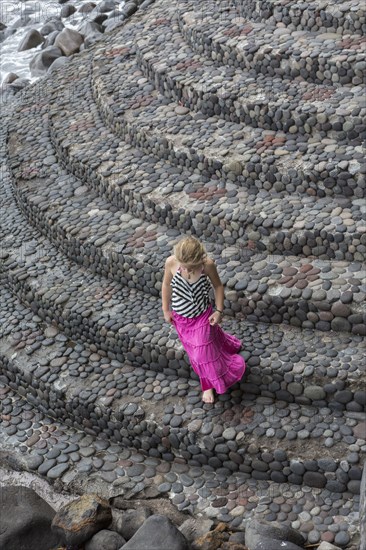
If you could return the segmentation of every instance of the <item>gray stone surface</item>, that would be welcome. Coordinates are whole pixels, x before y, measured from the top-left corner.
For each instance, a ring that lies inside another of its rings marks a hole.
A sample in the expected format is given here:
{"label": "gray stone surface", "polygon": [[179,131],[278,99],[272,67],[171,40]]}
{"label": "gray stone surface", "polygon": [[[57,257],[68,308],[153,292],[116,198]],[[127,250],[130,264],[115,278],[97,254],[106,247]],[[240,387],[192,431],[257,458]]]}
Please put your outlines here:
{"label": "gray stone surface", "polygon": [[33,490],[21,486],[1,487],[0,516],[0,547],[7,550],[29,550],[29,548],[36,548],[40,550],[49,550],[50,547],[58,544],[60,539],[55,533],[51,532],[51,523],[55,513],[53,509],[40,497]]}

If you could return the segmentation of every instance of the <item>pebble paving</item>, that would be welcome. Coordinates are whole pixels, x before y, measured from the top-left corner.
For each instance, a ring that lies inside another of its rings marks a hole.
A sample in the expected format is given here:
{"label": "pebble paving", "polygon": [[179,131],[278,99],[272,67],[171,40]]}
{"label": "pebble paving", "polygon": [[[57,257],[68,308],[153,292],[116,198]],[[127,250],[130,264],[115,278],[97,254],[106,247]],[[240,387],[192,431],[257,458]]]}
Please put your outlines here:
{"label": "pebble paving", "polygon": [[[365,389],[365,259],[366,233],[364,195],[365,154],[364,53],[365,10],[355,1],[291,3],[286,1],[184,2],[159,1],[138,12],[45,79],[23,90],[2,108],[4,123],[0,132],[1,206],[0,229],[0,431],[11,459],[51,480],[67,484],[84,476],[109,484],[112,494],[167,495],[179,509],[225,521],[238,528],[252,515],[284,522],[301,531],[310,545],[325,540],[346,549],[357,529],[361,474],[366,450]],[[199,236],[216,262],[226,289],[224,327],[241,338],[248,368],[244,379],[212,405],[202,404],[198,381],[173,330],[162,321],[160,298],[164,260],[184,232]]]}

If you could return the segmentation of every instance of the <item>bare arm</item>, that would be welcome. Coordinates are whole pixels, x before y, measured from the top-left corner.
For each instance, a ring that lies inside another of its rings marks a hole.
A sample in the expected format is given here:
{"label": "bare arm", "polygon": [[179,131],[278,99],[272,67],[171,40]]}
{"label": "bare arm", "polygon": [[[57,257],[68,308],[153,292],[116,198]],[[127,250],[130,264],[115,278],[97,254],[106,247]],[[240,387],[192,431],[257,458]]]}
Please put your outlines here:
{"label": "bare arm", "polygon": [[165,314],[170,312],[171,290],[171,283],[173,275],[172,272],[173,260],[172,256],[166,259],[165,267],[164,276],[162,284],[162,309]]}
{"label": "bare arm", "polygon": [[207,259],[205,267],[205,271],[209,278],[212,284],[214,289],[216,310],[222,313],[224,306],[224,288],[218,273],[215,263],[211,259]]}

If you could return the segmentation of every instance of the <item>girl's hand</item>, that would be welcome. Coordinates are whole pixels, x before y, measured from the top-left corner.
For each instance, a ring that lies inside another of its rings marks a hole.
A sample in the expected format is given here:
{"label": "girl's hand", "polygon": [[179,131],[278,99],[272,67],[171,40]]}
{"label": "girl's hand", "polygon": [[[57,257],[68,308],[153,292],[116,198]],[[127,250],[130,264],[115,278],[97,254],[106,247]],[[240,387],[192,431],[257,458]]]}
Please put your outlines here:
{"label": "girl's hand", "polygon": [[163,313],[165,321],[166,322],[170,324],[173,323],[173,318],[172,311],[164,311]]}
{"label": "girl's hand", "polygon": [[209,322],[211,326],[213,326],[217,325],[221,322],[222,318],[222,314],[220,312],[216,311],[209,317]]}

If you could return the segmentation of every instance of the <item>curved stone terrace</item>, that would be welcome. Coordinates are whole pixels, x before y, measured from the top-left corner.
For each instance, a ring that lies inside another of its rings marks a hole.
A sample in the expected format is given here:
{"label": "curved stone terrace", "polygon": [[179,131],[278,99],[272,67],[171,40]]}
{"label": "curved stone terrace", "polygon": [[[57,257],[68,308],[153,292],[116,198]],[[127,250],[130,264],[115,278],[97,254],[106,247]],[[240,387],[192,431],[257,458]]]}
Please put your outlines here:
{"label": "curved stone terrace", "polygon": [[[366,233],[364,193],[365,158],[365,12],[359,1],[290,3],[286,1],[172,2],[157,0],[43,80],[22,91],[11,104],[4,105],[1,138],[0,300],[1,432],[5,448],[24,468],[65,484],[83,475],[110,484],[111,495],[123,487],[133,494],[167,495],[179,509],[223,521],[240,530],[250,516],[281,521],[299,530],[311,546],[325,540],[349,549],[357,537],[361,477],[366,451],[365,390],[365,265]],[[202,404],[198,382],[174,333],[163,321],[159,304],[164,261],[182,234],[198,235],[217,264],[226,289],[224,326],[241,338],[248,369],[242,381],[211,405]]]}

